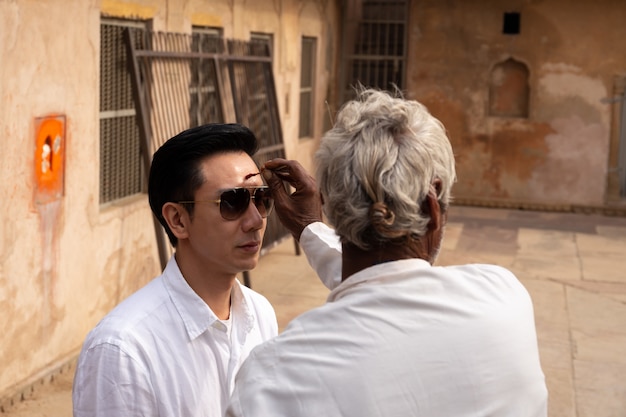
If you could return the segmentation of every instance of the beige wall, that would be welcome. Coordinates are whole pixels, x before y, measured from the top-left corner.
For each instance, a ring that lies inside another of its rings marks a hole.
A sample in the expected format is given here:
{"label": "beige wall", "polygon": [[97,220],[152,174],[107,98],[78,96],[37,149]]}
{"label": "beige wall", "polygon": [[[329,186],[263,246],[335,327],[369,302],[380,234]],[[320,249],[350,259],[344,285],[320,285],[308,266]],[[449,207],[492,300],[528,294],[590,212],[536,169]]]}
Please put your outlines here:
{"label": "beige wall", "polygon": [[[459,181],[454,191],[459,201],[512,201],[536,203],[547,206],[570,205],[601,206],[611,199],[614,189],[607,192],[611,141],[618,140],[612,129],[615,104],[606,104],[605,99],[613,96],[616,75],[626,75],[626,55],[620,51],[626,37],[626,3],[620,0],[581,1],[551,0],[536,2],[517,0],[482,0],[442,2],[434,0],[414,0],[412,4],[410,21],[407,89],[411,97],[423,101],[448,128],[457,158]],[[527,118],[495,117],[488,115],[491,68],[511,57],[527,66],[529,73],[529,114]],[[519,12],[521,16],[521,33],[517,35],[502,35],[503,12]]]}
{"label": "beige wall", "polygon": [[[0,241],[0,326],[2,333],[0,348],[0,398],[12,395],[76,355],[87,332],[116,304],[160,272],[152,222],[145,194],[104,205],[99,205],[99,28],[101,15],[113,17],[151,19],[155,30],[189,33],[192,25],[222,26],[227,37],[249,40],[250,32],[273,33],[274,40],[276,87],[288,158],[297,158],[310,169],[321,130],[323,104],[332,76],[324,60],[328,39],[338,39],[329,29],[338,27],[335,1],[319,0],[225,0],[221,1],[179,0],[91,0],[16,0],[0,2],[0,92],[2,108],[0,211],[2,217]],[[50,203],[35,203],[35,119],[47,115],[64,115],[66,124],[64,194]],[[297,139],[300,65],[300,39],[302,35],[318,37],[318,80],[316,91],[318,127],[314,138],[302,140]]]}

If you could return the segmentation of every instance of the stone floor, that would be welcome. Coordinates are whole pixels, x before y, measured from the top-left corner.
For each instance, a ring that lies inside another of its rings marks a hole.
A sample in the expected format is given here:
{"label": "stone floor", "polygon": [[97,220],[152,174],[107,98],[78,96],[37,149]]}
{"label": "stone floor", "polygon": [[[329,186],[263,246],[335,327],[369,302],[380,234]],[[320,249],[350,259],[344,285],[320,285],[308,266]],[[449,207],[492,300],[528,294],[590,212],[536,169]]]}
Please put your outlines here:
{"label": "stone floor", "polygon": [[[534,302],[541,358],[550,394],[549,417],[626,417],[626,218],[566,213],[549,213],[454,206],[450,210],[449,221],[439,261],[440,265],[476,262],[495,263],[511,269],[529,290]],[[328,291],[317,280],[306,262],[304,255],[296,256],[292,240],[287,240],[262,257],[259,266],[251,274],[252,287],[267,297],[275,307],[281,329],[295,316],[324,302]],[[59,417],[71,416],[71,388],[73,368],[55,377],[53,382],[40,386],[28,399],[17,404],[3,414],[14,417],[50,416]]]}

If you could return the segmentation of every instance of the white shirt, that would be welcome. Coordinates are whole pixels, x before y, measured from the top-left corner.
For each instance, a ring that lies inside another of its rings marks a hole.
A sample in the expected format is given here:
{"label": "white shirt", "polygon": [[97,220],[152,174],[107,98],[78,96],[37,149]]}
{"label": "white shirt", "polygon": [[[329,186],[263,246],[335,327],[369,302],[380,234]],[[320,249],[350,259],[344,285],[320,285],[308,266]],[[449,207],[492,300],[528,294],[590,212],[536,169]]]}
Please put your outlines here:
{"label": "white shirt", "polygon": [[124,301],[106,316],[88,335],[79,358],[73,389],[74,416],[160,416],[164,417],[185,416],[222,416],[233,388],[235,374],[251,349],[278,334],[275,312],[265,297],[236,282],[231,293],[231,329],[229,337],[228,328],[185,281],[173,256],[161,275]]}
{"label": "white shirt", "polygon": [[[297,417],[315,416],[396,417],[420,416],[433,417],[514,417],[545,417],[547,413],[547,390],[539,359],[532,304],[528,293],[512,273],[501,267],[490,265],[470,265],[447,267],[434,267],[424,260],[412,259],[379,264],[356,273],[340,284],[330,294],[326,304],[303,314],[292,321],[281,335],[255,349],[240,370],[227,416],[252,417],[280,416]],[[320,223],[302,233],[301,244],[314,269],[331,274],[336,273],[337,244],[332,244],[334,232]]]}

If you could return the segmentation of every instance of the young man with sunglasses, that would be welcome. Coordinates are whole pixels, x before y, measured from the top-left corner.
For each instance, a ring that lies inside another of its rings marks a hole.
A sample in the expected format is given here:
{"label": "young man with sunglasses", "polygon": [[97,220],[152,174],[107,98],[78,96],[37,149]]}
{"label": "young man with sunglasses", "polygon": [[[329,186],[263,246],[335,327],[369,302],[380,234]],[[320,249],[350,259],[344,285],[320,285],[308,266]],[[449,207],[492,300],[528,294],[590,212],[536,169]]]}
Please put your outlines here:
{"label": "young man with sunglasses", "polygon": [[78,361],[73,392],[74,416],[222,416],[233,388],[235,374],[252,348],[278,334],[275,311],[265,298],[239,283],[236,274],[255,268],[257,264],[267,221],[273,202],[252,157],[257,149],[257,141],[250,129],[238,124],[212,124],[189,129],[168,140],[154,155],[150,172],[148,193],[151,209],[165,229],[175,252],[161,275],[124,301],[105,317],[87,337]]}

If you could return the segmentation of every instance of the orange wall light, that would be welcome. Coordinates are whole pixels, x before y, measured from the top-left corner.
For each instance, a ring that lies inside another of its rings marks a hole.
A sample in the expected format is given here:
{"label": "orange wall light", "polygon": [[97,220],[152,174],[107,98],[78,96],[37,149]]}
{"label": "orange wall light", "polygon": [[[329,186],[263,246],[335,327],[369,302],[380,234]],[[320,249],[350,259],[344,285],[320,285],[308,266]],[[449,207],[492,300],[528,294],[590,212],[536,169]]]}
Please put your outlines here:
{"label": "orange wall light", "polygon": [[34,162],[35,166],[35,175],[37,186],[35,197],[36,203],[45,203],[56,200],[61,198],[63,194],[64,180],[65,116],[54,116],[52,117],[36,118],[36,145]]}

